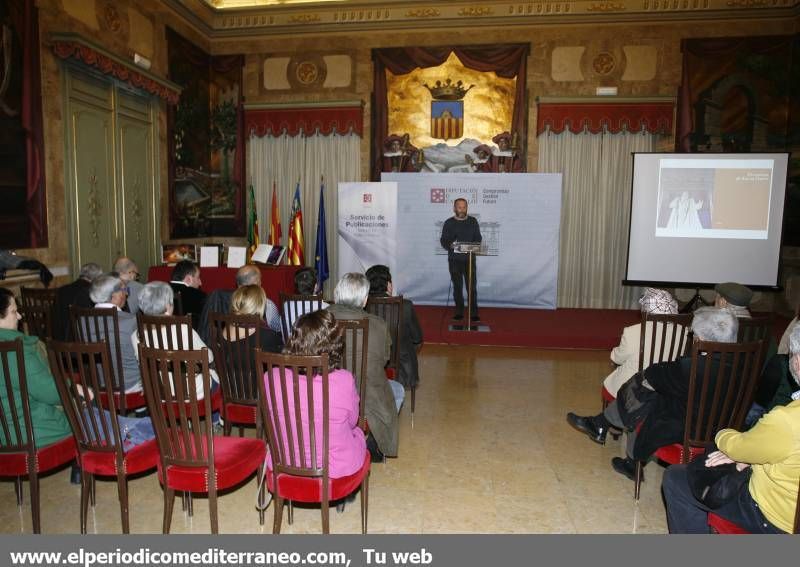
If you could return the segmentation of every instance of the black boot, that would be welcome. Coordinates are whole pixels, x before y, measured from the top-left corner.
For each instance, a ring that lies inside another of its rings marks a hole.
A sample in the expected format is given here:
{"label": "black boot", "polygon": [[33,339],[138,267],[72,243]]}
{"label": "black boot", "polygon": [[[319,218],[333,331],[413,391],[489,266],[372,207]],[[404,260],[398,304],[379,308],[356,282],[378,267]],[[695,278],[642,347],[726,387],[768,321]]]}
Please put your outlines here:
{"label": "black boot", "polygon": [[70,483],[74,485],[81,485],[81,469],[77,464],[73,464],[71,469],[70,478]]}
{"label": "black boot", "polygon": [[567,422],[576,429],[584,433],[593,441],[604,446],[609,427],[609,423],[602,414],[595,416],[590,416],[582,417],[571,412],[567,414]]}
{"label": "black boot", "polygon": [[372,463],[380,463],[384,462],[385,458],[384,454],[381,452],[373,435],[370,433],[367,438],[367,447],[370,453]]}

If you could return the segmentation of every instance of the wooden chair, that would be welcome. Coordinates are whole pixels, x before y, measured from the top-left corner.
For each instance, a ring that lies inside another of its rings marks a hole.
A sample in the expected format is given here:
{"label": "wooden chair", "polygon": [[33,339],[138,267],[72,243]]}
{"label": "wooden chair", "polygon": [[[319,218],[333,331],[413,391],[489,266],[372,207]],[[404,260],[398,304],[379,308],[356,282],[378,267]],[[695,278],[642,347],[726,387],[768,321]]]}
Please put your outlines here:
{"label": "wooden chair", "polygon": [[[399,364],[400,344],[404,329],[403,308],[403,295],[387,297],[369,297],[365,309],[369,313],[373,314],[381,318],[386,322],[392,343],[390,357],[386,367],[387,378],[395,380],[399,371]],[[416,384],[411,389],[411,412],[413,417],[415,406]]]}
{"label": "wooden chair", "polygon": [[288,340],[291,334],[294,323],[299,317],[307,313],[319,310],[323,308],[323,299],[321,294],[312,295],[294,294],[288,294],[280,293],[280,297],[281,311],[280,309],[282,332],[284,341]]}
{"label": "wooden chair", "polygon": [[369,328],[367,319],[359,320],[337,320],[337,324],[342,330],[345,352],[343,358],[343,368],[351,372],[355,378],[359,394],[359,425],[366,434],[369,430],[365,414],[366,392],[367,360]]}
{"label": "wooden chair", "polygon": [[185,314],[183,308],[182,295],[180,291],[173,291],[173,315],[178,316],[182,316]]}
{"label": "wooden chair", "polygon": [[22,318],[21,322],[23,331],[30,336],[37,336],[40,340],[45,341],[52,337],[53,329],[53,321],[51,312],[47,307],[36,305],[31,305],[27,306],[20,306],[18,309]]}
{"label": "wooden chair", "polygon": [[[104,415],[115,416],[117,411],[115,403],[116,393],[111,382],[103,377],[113,374],[109,346],[106,341],[80,344],[50,341],[48,345],[48,355],[64,410],[72,429],[78,452],[78,463],[81,469],[81,490],[80,523],[81,533],[85,535],[89,499],[94,476],[116,476],[121,513],[122,532],[129,534],[129,501],[126,477],[156,468],[159,454],[155,440],[148,441],[126,451],[117,419],[102,419]],[[93,391],[94,396],[87,394],[86,389]],[[104,408],[108,410],[108,415],[103,412]]]}
{"label": "wooden chair", "polygon": [[[140,344],[139,349],[146,400],[155,431],[160,455],[158,466],[159,479],[164,488],[164,500],[163,533],[169,533],[174,502],[175,491],[208,493],[211,528],[212,533],[218,533],[217,497],[219,491],[235,486],[257,471],[261,471],[266,453],[264,440],[219,436],[213,436],[211,420],[202,417],[211,414],[211,385],[207,349],[168,351],[144,347]],[[195,385],[195,375],[202,373],[203,398],[199,400]],[[263,524],[263,509],[259,518]]]}
{"label": "wooden chair", "polygon": [[774,323],[773,314],[747,318],[738,318],[739,327],[736,341],[742,343],[754,341],[762,341],[762,349],[759,355],[759,368],[763,369],[766,362],[767,356],[772,338],[772,332]]}
{"label": "wooden chair", "polygon": [[139,342],[147,347],[165,350],[190,350],[194,349],[191,315],[146,315],[140,311],[137,315],[137,323]]}
{"label": "wooden chair", "polygon": [[[743,343],[723,343],[695,341],[692,348],[689,388],[683,442],[660,447],[654,454],[656,458],[669,464],[683,464],[704,453],[706,447],[711,445],[717,432],[726,428],[741,429],[751,405],[757,381],[761,371],[758,362],[762,341]],[[643,462],[637,460],[634,497],[639,500]]]}
{"label": "wooden chair", "polygon": [[29,313],[30,323],[31,327],[29,328],[28,333],[38,336],[43,340],[53,338],[53,326],[56,320],[56,308],[57,288],[37,288],[21,287],[21,306],[24,312]]}
{"label": "wooden chair", "polygon": [[[719,534],[730,535],[749,534],[749,532],[738,525],[723,518],[712,512],[708,512],[708,524],[713,533]],[[792,534],[800,534],[800,482],[798,488],[798,497],[795,514],[794,524]]]}
{"label": "wooden chair", "polygon": [[39,482],[39,475],[64,465],[75,459],[76,451],[74,438],[69,436],[62,440],[43,447],[38,447],[34,438],[24,360],[22,338],[12,341],[0,342],[0,386],[3,390],[5,400],[19,400],[19,408],[16,402],[8,405],[0,403],[0,477],[15,477],[17,502],[20,507],[23,501],[22,478],[28,475],[30,486],[33,533],[41,533]]}
{"label": "wooden chair", "polygon": [[[691,330],[692,314],[654,314],[642,312],[641,328],[639,345],[638,372],[640,373],[646,368],[656,363],[673,361],[689,354],[691,347]],[[601,385],[601,397],[603,405],[603,409],[616,398]]]}
{"label": "wooden chair", "polygon": [[[329,533],[329,501],[344,498],[361,486],[361,507],[362,533],[367,534],[368,502],[368,485],[370,466],[370,455],[366,448],[362,466],[357,472],[347,477],[333,479],[329,478],[329,423],[330,407],[328,355],[314,356],[290,356],[257,351],[258,366],[262,374],[278,378],[258,381],[261,409],[269,440],[271,463],[265,472],[267,488],[274,495],[274,516],[273,533],[280,533],[284,501],[320,502],[323,534]],[[322,392],[316,393],[313,384],[315,379],[298,379],[302,377],[320,377]],[[315,423],[315,412],[310,408],[322,407],[322,423]],[[301,400],[305,400],[306,412],[302,410]],[[306,454],[306,445],[310,448]]]}
{"label": "wooden chair", "polygon": [[[213,350],[222,393],[222,413],[224,420],[225,435],[230,435],[233,423],[252,425],[257,425],[258,391],[256,383],[260,376],[257,372],[254,354],[254,349],[260,348],[260,336],[263,323],[262,318],[256,315],[229,315],[212,312],[209,316],[210,346]],[[229,340],[225,338],[226,329],[234,331],[236,338],[240,334],[245,338],[238,340]],[[245,434],[241,424],[239,428],[240,437]],[[259,431],[258,438],[262,437]]]}
{"label": "wooden chair", "polygon": [[[121,341],[126,340],[131,341],[130,337],[121,337],[119,329],[118,312],[117,308],[83,308],[72,304],[69,309],[73,332],[73,336],[77,342],[87,344],[103,341],[107,342],[109,347],[111,367],[111,373],[101,375],[101,384],[105,383],[104,376],[110,376],[110,383],[115,409],[122,415],[126,415],[129,411],[144,407],[145,403],[143,391],[138,392],[126,393],[123,372],[122,348]],[[110,409],[106,388],[98,390],[103,407]]]}

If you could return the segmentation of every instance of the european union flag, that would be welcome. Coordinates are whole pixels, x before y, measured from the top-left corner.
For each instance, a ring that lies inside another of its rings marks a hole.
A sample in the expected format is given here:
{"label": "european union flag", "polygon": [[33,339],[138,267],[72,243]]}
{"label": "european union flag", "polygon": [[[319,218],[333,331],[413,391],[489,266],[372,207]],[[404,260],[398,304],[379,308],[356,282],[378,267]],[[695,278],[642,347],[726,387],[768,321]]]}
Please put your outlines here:
{"label": "european union flag", "polygon": [[327,246],[325,213],[324,202],[324,184],[321,185],[316,241],[315,254],[315,267],[318,279],[318,287],[321,291],[324,282],[329,278],[329,270]]}

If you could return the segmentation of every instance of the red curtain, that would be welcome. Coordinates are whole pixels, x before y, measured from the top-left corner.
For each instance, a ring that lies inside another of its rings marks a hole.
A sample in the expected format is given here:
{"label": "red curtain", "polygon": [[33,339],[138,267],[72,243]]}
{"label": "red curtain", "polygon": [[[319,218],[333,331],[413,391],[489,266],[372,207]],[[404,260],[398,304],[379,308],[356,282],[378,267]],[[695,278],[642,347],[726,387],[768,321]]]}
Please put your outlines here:
{"label": "red curtain", "polygon": [[381,155],[383,141],[388,134],[388,110],[386,69],[397,75],[406,74],[417,68],[426,68],[440,65],[445,62],[451,53],[455,53],[465,67],[484,72],[494,72],[499,76],[505,78],[516,78],[516,91],[511,125],[512,131],[518,132],[520,140],[527,140],[526,67],[530,44],[515,44],[511,45],[492,45],[386,48],[373,50],[374,86],[373,117],[374,133],[372,142],[373,160],[373,179],[380,179],[380,172],[377,156]]}
{"label": "red curtain", "polygon": [[634,132],[645,130],[652,133],[672,133],[674,106],[672,102],[614,103],[610,102],[584,103],[539,103],[537,117],[537,136],[548,129],[554,133],[560,133],[567,129],[576,134],[588,129],[590,133],[598,133],[605,129],[612,133],[618,133],[623,130]]}
{"label": "red curtain", "polygon": [[25,134],[26,160],[27,210],[30,222],[29,247],[34,248],[46,247],[48,243],[46,220],[46,202],[44,168],[43,128],[41,98],[41,76],[38,19],[38,11],[33,0],[9,1],[8,6],[13,28],[17,31],[22,47],[22,91],[21,124]]}

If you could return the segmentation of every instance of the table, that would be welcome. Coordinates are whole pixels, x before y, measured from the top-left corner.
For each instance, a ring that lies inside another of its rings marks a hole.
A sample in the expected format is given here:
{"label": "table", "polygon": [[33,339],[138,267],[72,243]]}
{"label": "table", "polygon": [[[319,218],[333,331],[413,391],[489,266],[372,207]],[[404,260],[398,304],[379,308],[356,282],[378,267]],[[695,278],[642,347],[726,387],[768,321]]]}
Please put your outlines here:
{"label": "table", "polygon": [[[270,266],[258,265],[261,272],[261,284],[268,298],[272,300],[276,305],[280,305],[280,292],[289,294],[294,293],[294,275],[302,266]],[[227,289],[232,290],[236,288],[235,276],[238,269],[223,267],[205,267],[200,269],[203,283],[201,289],[207,293],[211,292],[216,289]],[[149,269],[147,281],[160,281],[169,282],[173,267],[169,266],[154,266]]]}

